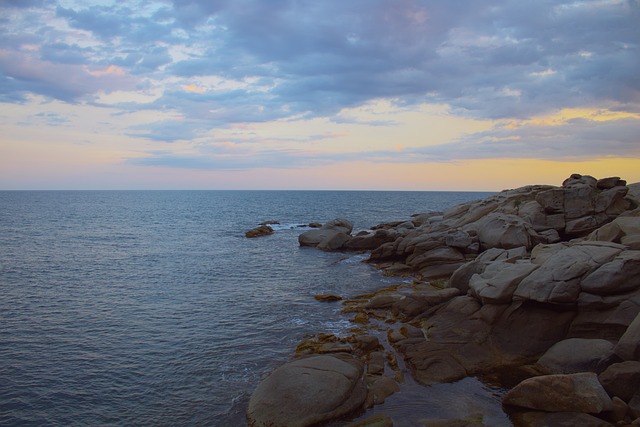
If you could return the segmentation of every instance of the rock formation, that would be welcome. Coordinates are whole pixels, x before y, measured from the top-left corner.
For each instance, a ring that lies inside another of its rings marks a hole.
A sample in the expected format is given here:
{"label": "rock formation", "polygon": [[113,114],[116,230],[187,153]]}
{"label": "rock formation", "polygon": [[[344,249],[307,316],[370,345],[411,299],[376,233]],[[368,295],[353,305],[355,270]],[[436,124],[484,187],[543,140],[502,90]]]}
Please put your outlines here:
{"label": "rock formation", "polygon": [[[352,224],[345,220],[336,220],[300,235],[299,243],[325,250],[371,250],[369,260],[388,274],[414,274],[415,282],[344,302],[344,312],[355,314],[352,320],[364,330],[347,339],[322,334],[301,344],[297,353],[357,358],[364,365],[362,379],[368,391],[359,408],[380,403],[395,390],[402,373],[396,370],[394,379],[384,375],[385,361],[392,370],[396,354],[384,353],[366,334],[367,325],[394,325],[387,333],[388,342],[409,367],[414,378],[423,385],[454,381],[472,375],[487,375],[502,369],[519,369],[530,377],[512,389],[504,398],[505,407],[524,407],[512,417],[516,425],[608,425],[633,421],[640,416],[640,210],[640,184],[628,185],[618,177],[600,179],[574,174],[559,187],[535,185],[504,191],[486,199],[456,206],[441,214],[420,214],[410,220],[376,226],[370,231],[351,236]],[[292,390],[270,387],[269,399],[284,399]],[[254,396],[251,408],[256,408],[260,399]],[[341,405],[335,402],[324,414]]]}

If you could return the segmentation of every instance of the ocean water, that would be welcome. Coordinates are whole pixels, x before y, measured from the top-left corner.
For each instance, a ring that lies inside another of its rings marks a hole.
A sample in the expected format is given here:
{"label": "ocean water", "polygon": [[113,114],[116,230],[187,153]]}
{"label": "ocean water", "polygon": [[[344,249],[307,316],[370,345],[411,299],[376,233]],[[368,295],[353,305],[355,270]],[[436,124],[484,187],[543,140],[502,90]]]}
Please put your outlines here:
{"label": "ocean water", "polygon": [[[304,229],[298,225],[341,217],[351,220],[358,231],[386,221],[408,219],[414,213],[443,210],[458,203],[486,197],[489,193],[438,192],[279,191],[4,191],[0,193],[0,425],[227,426],[247,425],[243,414],[252,390],[266,374],[291,358],[297,342],[309,333],[328,332],[343,334],[352,326],[337,304],[318,303],[312,296],[319,293],[334,293],[348,297],[379,289],[401,280],[384,277],[356,253],[329,253],[298,246],[297,237]],[[272,236],[248,239],[242,234],[266,219],[281,222]],[[476,383],[462,383],[476,399],[490,398],[491,392]],[[400,396],[397,407],[386,405],[400,414],[411,403]],[[440,404],[447,405],[446,397],[450,384],[438,391]]]}

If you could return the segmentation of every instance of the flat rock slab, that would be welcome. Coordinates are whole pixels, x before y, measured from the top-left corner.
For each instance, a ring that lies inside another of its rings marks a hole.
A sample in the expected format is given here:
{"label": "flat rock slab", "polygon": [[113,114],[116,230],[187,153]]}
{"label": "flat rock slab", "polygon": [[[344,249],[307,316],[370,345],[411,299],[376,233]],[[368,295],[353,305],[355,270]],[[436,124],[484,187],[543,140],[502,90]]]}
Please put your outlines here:
{"label": "flat rock slab", "polygon": [[367,387],[363,377],[364,368],[362,363],[348,354],[319,355],[293,361],[278,368],[259,384],[251,398],[247,410],[248,426],[257,427],[302,427],[312,425],[350,413],[362,407],[367,396]]}

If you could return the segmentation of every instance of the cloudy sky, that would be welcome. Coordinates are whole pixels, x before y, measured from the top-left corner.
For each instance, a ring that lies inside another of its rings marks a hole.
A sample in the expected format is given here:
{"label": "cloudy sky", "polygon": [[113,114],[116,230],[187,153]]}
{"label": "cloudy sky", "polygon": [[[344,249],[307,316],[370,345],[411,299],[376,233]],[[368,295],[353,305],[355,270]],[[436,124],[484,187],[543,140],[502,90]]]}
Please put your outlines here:
{"label": "cloudy sky", "polygon": [[632,182],[640,181],[640,0],[531,1],[501,0],[474,1],[428,0],[140,0],[134,1],[0,0],[0,189],[387,189],[410,190],[494,190],[534,183],[560,184],[573,171],[600,177],[618,175]]}

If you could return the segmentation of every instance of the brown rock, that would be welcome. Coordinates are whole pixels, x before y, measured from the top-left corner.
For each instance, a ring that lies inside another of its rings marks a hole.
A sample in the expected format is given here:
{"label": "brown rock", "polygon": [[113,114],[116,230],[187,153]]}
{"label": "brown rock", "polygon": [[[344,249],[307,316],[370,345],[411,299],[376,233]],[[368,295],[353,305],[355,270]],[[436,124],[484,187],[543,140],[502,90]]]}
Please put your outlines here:
{"label": "brown rock", "polygon": [[342,297],[332,294],[319,294],[314,296],[315,299],[322,302],[334,302],[342,300]]}
{"label": "brown rock", "polygon": [[249,238],[253,238],[272,234],[274,232],[272,228],[270,226],[266,225],[260,225],[260,226],[248,231],[245,233],[245,237]]}

